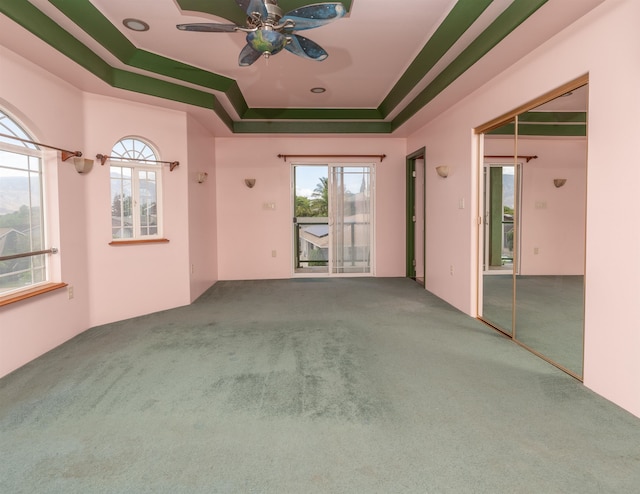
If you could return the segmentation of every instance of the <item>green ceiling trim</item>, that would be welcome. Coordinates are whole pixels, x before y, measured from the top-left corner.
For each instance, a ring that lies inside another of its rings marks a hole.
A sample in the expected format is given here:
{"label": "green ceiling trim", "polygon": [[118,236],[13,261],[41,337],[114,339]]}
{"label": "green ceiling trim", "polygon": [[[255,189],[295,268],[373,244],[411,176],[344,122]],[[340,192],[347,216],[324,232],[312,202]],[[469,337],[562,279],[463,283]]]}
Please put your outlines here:
{"label": "green ceiling trim", "polygon": [[525,123],[529,122],[536,123],[587,123],[587,112],[553,112],[531,111],[518,115],[518,119],[519,123]]}
{"label": "green ceiling trim", "polygon": [[[248,107],[235,80],[137,48],[97,9],[87,0],[76,0],[72,2],[61,0],[48,0],[82,29],[123,63],[127,65],[222,92],[228,96],[232,105],[238,114],[244,113]],[[64,53],[60,47],[54,45],[55,48]]]}
{"label": "green ceiling trim", "polygon": [[394,131],[406,122],[487,53],[537,10],[549,0],[515,0],[512,4],[499,15],[489,27],[485,30],[449,65],[411,102],[394,118],[392,127]]}
{"label": "green ceiling trim", "polygon": [[279,134],[387,134],[391,132],[391,124],[387,122],[307,122],[295,121],[257,122],[242,121],[233,123],[233,132],[239,134],[268,134],[270,133]]}
{"label": "green ceiling trim", "polygon": [[87,0],[76,0],[72,2],[63,0],[50,0],[48,1],[108,50],[121,61],[125,61],[132,57],[137,49],[130,41]]}
{"label": "green ceiling trim", "polygon": [[47,16],[26,0],[13,0],[9,2],[0,2],[0,12],[8,17],[32,33],[105,82],[110,83],[111,66],[83,44],[54,22]]}
{"label": "green ceiling trim", "polygon": [[[378,109],[305,109],[249,108],[240,89],[235,80],[142,50],[136,47],[87,0],[48,0],[122,62],[131,66],[224,93],[241,119],[239,123],[232,119],[215,95],[197,89],[112,67],[26,0],[13,0],[0,3],[0,11],[75,62],[112,86],[205,108],[212,109],[232,132],[243,133],[391,133],[402,125],[548,0],[516,0],[440,74],[390,122],[383,122],[384,117],[412,90],[415,79],[427,73],[454,41],[486,8],[487,0],[460,0]],[[208,12],[226,19],[226,9],[242,12],[233,1],[219,2],[213,7],[211,0],[175,0],[181,9]],[[286,11],[308,4],[307,0],[281,0],[280,5]],[[299,121],[299,120],[333,120],[329,122]],[[349,10],[353,2],[343,2]],[[447,29],[457,31],[455,35],[447,33]]]}
{"label": "green ceiling trim", "polygon": [[112,87],[128,90],[207,108],[213,110],[230,129],[232,121],[219,103],[214,95],[206,92],[186,87],[170,82],[163,81],[144,75],[137,74],[112,67],[79,41],[68,33],[26,0],[11,0],[13,1],[0,3],[0,12],[6,15],[44,41]]}
{"label": "green ceiling trim", "polygon": [[[186,11],[208,13],[240,25],[244,25],[247,17],[234,0],[217,1],[207,0],[175,0],[181,10]],[[281,0],[277,3],[285,13],[300,7],[313,3],[318,3],[305,0]],[[352,4],[352,0],[341,0],[348,13]]]}
{"label": "green ceiling trim", "polygon": [[329,109],[307,108],[273,109],[271,108],[253,108],[241,115],[242,119],[265,120],[292,120],[296,119],[305,120],[382,120],[382,117],[378,111],[374,109]]}
{"label": "green ceiling trim", "polygon": [[412,63],[380,105],[379,109],[384,118],[389,115],[447,52],[459,38],[470,27],[492,2],[492,0],[459,0]]}
{"label": "green ceiling trim", "polygon": [[[571,123],[567,124],[549,123],[520,123],[518,129],[518,136],[562,137],[585,137],[587,134],[587,128],[586,124],[575,124]],[[515,124],[508,124],[488,132],[489,135],[515,135]]]}

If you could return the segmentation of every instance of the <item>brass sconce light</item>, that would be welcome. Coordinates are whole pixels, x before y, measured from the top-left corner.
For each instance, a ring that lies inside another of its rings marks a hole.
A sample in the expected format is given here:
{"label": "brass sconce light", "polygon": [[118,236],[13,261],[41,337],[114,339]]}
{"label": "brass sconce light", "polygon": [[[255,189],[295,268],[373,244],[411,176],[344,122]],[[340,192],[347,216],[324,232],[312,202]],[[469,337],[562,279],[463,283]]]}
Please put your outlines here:
{"label": "brass sconce light", "polygon": [[554,179],[553,182],[556,188],[559,188],[565,185],[567,179]]}
{"label": "brass sconce light", "polygon": [[250,178],[252,179],[245,179],[244,181],[245,185],[249,188],[253,188],[256,182],[256,179],[254,178]]}
{"label": "brass sconce light", "polygon": [[443,178],[447,178],[449,173],[449,166],[444,165],[440,165],[436,167],[436,171],[439,176]]}
{"label": "brass sconce light", "polygon": [[201,184],[205,182],[206,181],[208,177],[208,173],[206,172],[198,172],[197,177],[197,182]]}

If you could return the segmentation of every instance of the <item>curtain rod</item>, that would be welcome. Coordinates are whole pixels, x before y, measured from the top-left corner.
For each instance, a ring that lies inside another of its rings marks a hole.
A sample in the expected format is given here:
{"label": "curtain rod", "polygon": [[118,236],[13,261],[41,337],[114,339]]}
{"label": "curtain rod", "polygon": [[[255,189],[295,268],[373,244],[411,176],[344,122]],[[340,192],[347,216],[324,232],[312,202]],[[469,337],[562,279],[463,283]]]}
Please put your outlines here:
{"label": "curtain rod", "polygon": [[28,143],[47,148],[56,150],[61,152],[61,157],[62,161],[66,161],[68,159],[72,157],[81,157],[83,152],[77,151],[71,151],[57,147],[45,144],[11,135],[0,133],[0,136],[20,141],[26,143]]}
{"label": "curtain rod", "polygon": [[277,158],[283,158],[286,163],[288,158],[350,158],[378,158],[381,163],[385,157],[386,159],[386,154],[376,155],[363,155],[352,154],[342,155],[300,155],[294,154],[290,155],[282,154],[278,154]]}
{"label": "curtain rod", "polygon": [[[179,166],[179,161],[166,161],[158,160],[140,159],[122,158],[118,157],[117,159],[125,161],[144,162],[148,162],[165,164],[169,164],[170,171],[173,171],[175,167]],[[101,163],[101,165],[104,165],[107,159],[112,159],[114,158],[108,155],[98,154],[97,153],[96,157]]]}
{"label": "curtain rod", "polygon": [[526,159],[526,163],[533,159],[537,159],[539,157],[536,155],[520,155],[516,156],[510,155],[485,155],[484,158],[521,158]]}

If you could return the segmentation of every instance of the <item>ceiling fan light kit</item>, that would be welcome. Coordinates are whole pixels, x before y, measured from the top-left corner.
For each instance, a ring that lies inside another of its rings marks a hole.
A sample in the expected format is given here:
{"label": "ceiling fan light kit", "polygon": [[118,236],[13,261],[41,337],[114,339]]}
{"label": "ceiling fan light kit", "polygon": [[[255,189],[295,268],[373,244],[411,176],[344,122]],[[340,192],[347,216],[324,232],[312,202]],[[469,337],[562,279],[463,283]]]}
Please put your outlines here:
{"label": "ceiling fan light kit", "polygon": [[311,29],[327,24],[344,16],[347,11],[341,2],[327,2],[308,5],[291,11],[284,15],[276,0],[235,0],[238,5],[248,15],[246,26],[240,26],[233,24],[209,23],[202,23],[180,24],[176,26],[179,30],[202,32],[245,32],[247,43],[239,55],[239,66],[250,66],[262,56],[267,59],[284,49],[298,56],[315,61],[322,61],[328,57],[328,53],[318,44],[294,32]]}

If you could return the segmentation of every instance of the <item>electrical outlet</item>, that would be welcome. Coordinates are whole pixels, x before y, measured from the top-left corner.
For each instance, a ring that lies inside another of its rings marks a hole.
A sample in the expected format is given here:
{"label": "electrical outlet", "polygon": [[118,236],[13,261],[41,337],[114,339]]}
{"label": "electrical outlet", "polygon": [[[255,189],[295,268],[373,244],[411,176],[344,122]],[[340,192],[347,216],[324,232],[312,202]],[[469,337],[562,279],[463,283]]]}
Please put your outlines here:
{"label": "electrical outlet", "polygon": [[68,287],[68,299],[70,300],[74,298],[74,287],[70,285]]}
{"label": "electrical outlet", "polygon": [[194,266],[194,265],[192,262],[191,266],[191,270],[190,268],[191,274],[194,274],[194,269],[195,271]]}
{"label": "electrical outlet", "polygon": [[450,275],[453,276],[454,274],[454,266],[452,265],[450,265]]}
{"label": "electrical outlet", "polygon": [[273,258],[277,257],[277,252],[276,250],[272,250],[272,254],[271,252]]}

